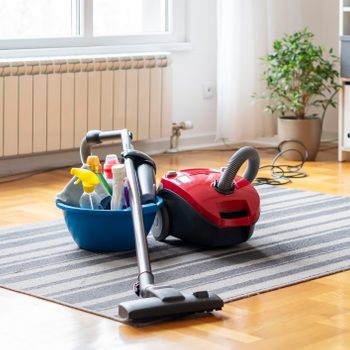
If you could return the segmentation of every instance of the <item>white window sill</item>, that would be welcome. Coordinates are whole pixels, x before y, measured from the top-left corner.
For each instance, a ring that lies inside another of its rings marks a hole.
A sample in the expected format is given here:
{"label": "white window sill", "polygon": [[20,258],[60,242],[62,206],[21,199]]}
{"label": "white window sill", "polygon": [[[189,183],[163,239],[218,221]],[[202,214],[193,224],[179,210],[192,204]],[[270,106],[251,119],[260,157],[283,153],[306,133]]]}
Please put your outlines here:
{"label": "white window sill", "polygon": [[136,45],[101,46],[87,47],[78,47],[56,48],[43,48],[33,49],[11,50],[0,50],[0,59],[23,58],[34,57],[32,58],[59,56],[95,55],[112,54],[137,53],[142,52],[146,53],[151,52],[175,52],[188,51],[192,50],[192,43],[188,42],[176,42],[174,43],[142,44]]}

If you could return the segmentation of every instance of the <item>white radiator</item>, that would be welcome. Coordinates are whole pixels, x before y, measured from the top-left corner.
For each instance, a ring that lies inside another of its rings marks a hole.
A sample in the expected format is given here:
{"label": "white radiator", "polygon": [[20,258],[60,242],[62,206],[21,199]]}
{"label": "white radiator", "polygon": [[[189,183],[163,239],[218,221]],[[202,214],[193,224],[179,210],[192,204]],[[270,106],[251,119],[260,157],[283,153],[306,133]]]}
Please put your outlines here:
{"label": "white radiator", "polygon": [[171,75],[169,65],[170,58],[168,54],[146,54],[144,55],[113,55],[106,57],[97,57],[27,61],[0,62],[0,157],[14,156],[78,148],[82,138],[88,130],[96,129],[107,130],[126,128],[133,132],[134,140],[158,139],[169,135],[171,131]]}

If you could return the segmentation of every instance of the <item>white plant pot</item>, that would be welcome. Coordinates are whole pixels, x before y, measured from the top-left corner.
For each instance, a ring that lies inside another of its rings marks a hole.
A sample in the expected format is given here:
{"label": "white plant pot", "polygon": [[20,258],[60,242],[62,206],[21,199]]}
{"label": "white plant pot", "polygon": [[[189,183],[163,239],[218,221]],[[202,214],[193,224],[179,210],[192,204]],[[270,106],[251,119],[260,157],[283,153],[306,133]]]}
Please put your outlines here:
{"label": "white plant pot", "polygon": [[286,151],[283,155],[284,159],[300,161],[302,157],[299,153],[305,154],[305,148],[299,144],[299,142],[303,144],[307,151],[307,160],[315,160],[317,154],[319,149],[322,129],[321,121],[319,118],[307,119],[294,119],[290,117],[280,117],[278,120],[278,137],[280,142],[294,140],[298,142],[286,142],[281,146],[282,151],[288,149],[295,149],[298,151]]}

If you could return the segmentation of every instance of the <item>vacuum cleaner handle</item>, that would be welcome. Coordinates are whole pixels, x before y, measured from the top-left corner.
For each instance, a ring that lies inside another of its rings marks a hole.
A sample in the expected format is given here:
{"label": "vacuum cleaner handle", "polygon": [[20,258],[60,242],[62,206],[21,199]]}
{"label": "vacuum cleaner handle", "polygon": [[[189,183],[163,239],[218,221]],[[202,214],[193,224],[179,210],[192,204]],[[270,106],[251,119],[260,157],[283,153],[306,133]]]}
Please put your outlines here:
{"label": "vacuum cleaner handle", "polygon": [[89,131],[83,139],[80,146],[80,153],[81,161],[83,165],[91,154],[91,147],[96,144],[99,144],[106,141],[122,139],[123,157],[124,159],[128,158],[132,158],[135,167],[138,175],[138,182],[141,192],[142,204],[155,202],[156,192],[155,178],[156,166],[153,160],[146,154],[142,152],[134,150],[132,144],[131,146],[132,133],[126,129],[107,131],[93,130]]}
{"label": "vacuum cleaner handle", "polygon": [[244,162],[248,160],[248,165],[242,177],[251,182],[254,180],[258,172],[260,164],[260,158],[258,153],[256,149],[250,146],[246,146],[239,149],[230,159],[223,173],[220,178],[215,185],[216,190],[221,193],[226,194],[231,194],[234,190],[234,185],[233,181],[237,173],[243,164]]}
{"label": "vacuum cleaner handle", "polygon": [[96,144],[99,144],[105,141],[117,140],[122,139],[122,146],[124,150],[128,150],[133,149],[131,143],[132,137],[132,133],[126,129],[120,130],[106,131],[94,130],[88,131],[88,132],[81,142],[80,149],[80,157],[83,164],[86,162],[88,156],[91,155],[91,147]]}

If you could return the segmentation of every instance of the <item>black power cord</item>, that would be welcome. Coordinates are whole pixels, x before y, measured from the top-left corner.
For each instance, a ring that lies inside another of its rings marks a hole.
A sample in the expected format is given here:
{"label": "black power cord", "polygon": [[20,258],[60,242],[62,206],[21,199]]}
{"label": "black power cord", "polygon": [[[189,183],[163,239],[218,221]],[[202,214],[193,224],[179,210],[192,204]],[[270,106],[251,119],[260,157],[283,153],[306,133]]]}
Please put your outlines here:
{"label": "black power cord", "polygon": [[[304,178],[308,176],[306,172],[302,169],[304,164],[308,157],[308,153],[306,148],[304,144],[299,141],[295,140],[287,140],[280,143],[277,148],[278,149],[278,153],[272,161],[272,164],[268,165],[264,165],[259,168],[259,170],[266,169],[270,169],[270,177],[264,177],[260,176],[256,177],[253,183],[254,186],[263,185],[284,185],[290,183],[292,178]],[[284,154],[293,152],[296,153],[300,156],[300,163],[295,165],[281,164],[276,164]],[[299,149],[293,148],[289,148],[282,150],[282,146],[283,146],[289,143],[298,143],[303,149],[303,153]]]}

